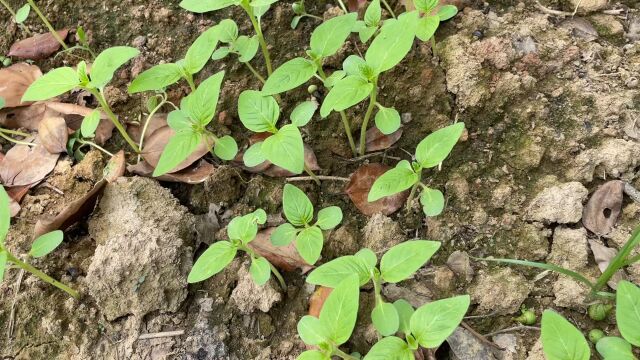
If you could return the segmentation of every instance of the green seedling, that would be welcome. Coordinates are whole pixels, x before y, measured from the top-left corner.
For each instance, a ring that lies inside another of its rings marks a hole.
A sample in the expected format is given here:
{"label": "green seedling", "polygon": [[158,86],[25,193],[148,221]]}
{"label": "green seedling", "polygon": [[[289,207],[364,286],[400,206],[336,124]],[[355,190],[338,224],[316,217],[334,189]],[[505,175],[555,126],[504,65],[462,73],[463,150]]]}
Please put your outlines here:
{"label": "green seedling", "polygon": [[[23,141],[17,140],[9,136],[10,135],[25,137],[25,138],[30,136],[29,134],[18,131],[6,129],[0,127],[0,137],[10,142],[20,145],[31,146],[35,146],[36,144]],[[5,98],[0,97],[0,109],[4,108],[6,104]]]}
{"label": "green seedling", "polygon": [[193,92],[196,88],[193,76],[202,70],[212,55],[219,41],[219,26],[214,26],[199,35],[189,48],[184,58],[174,63],[168,63],[156,65],[138,75],[132,82],[128,89],[129,93],[137,93],[147,91],[160,91],[182,79],[188,83]]}
{"label": "green seedling", "polygon": [[100,104],[100,108],[110,119],[128,144],[135,152],[139,152],[138,146],[130,137],[121,123],[111,109],[104,95],[104,88],[112,79],[116,70],[140,53],[133,47],[120,46],[106,49],[97,56],[91,68],[90,76],[87,72],[87,65],[83,60],[78,64],[76,69],[69,67],[62,67],[52,70],[32,83],[22,97],[22,102],[46,100],[78,88],[85,90],[92,94]]}
{"label": "green seedling", "polygon": [[521,310],[521,315],[513,319],[513,320],[518,322],[524,325],[534,325],[537,321],[537,317],[535,311],[531,309],[526,308],[526,306],[522,305]]}
{"label": "green seedling", "polygon": [[379,267],[376,267],[378,260],[374,252],[366,248],[353,255],[343,256],[326,263],[322,265],[310,273],[306,281],[312,284],[328,287],[334,287],[349,274],[358,274],[360,287],[372,280],[374,287],[375,306],[371,314],[372,323],[381,336],[387,336],[395,334],[401,327],[400,323],[402,310],[389,303],[385,302],[381,294],[382,285],[386,283],[396,283],[406,280],[418,271],[437,251],[441,247],[439,242],[423,240],[412,240],[397,245],[389,249],[381,258]]}
{"label": "green seedling", "polygon": [[[10,225],[10,215],[9,198],[4,188],[0,186],[0,282],[3,280],[5,271],[9,263],[38,277],[43,281],[52,285],[67,293],[75,299],[79,299],[79,293],[68,286],[54,279],[26,262],[21,260],[10,252],[5,246],[4,242],[8,233]],[[40,236],[33,242],[28,256],[35,258],[43,257],[55,250],[63,242],[63,232],[58,230]]]}
{"label": "green seedling", "polygon": [[250,37],[242,35],[243,36],[238,36],[238,26],[233,20],[229,19],[222,20],[217,26],[219,41],[227,46],[222,46],[215,50],[212,55],[212,59],[215,60],[223,59],[230,54],[234,54],[238,56],[238,61],[246,65],[247,67],[257,79],[263,83],[265,82],[264,77],[249,63],[255,56],[259,47],[259,40],[257,35]]}
{"label": "green seedling", "polygon": [[264,57],[267,69],[268,75],[272,74],[272,65],[270,55],[268,49],[261,27],[261,18],[269,9],[272,4],[279,0],[182,0],[180,6],[185,9],[197,13],[201,13],[218,10],[234,5],[239,6],[246,12],[251,22],[255,32]]}
{"label": "green seedling", "polygon": [[382,18],[381,5],[380,0],[372,0],[369,4],[366,10],[364,15],[364,19],[357,21],[353,31],[358,32],[359,36],[361,42],[366,43],[369,41],[378,30],[381,24],[381,16]]}
{"label": "green seedling", "polygon": [[215,242],[198,258],[190,272],[187,279],[188,283],[194,283],[203,281],[213,276],[223,270],[236,256],[239,249],[250,255],[251,263],[249,271],[253,280],[257,285],[262,286],[269,280],[271,273],[276,277],[283,289],[287,288],[281,275],[278,271],[267,259],[256,254],[253,249],[247,245],[256,238],[258,230],[258,224],[264,224],[266,221],[266,213],[261,208],[252,213],[234,218],[229,224],[227,228],[227,232],[229,240]]}
{"label": "green seedling", "polygon": [[342,221],[343,215],[341,209],[336,206],[331,206],[320,210],[317,215],[317,221],[313,224],[314,210],[313,205],[303,191],[296,187],[290,184],[286,184],[284,188],[283,201],[283,210],[286,218],[289,222],[278,226],[271,236],[271,242],[277,246],[285,246],[293,242],[300,255],[307,263],[312,265],[319,259],[324,241],[323,230],[329,230],[334,228]]}
{"label": "green seedling", "polygon": [[196,90],[181,100],[180,108],[169,113],[167,120],[169,127],[175,131],[175,135],[171,137],[163,151],[152,176],[158,176],[168,173],[189,157],[203,142],[212,149],[211,153],[224,160],[231,160],[236,156],[238,149],[236,141],[229,135],[218,137],[205,128],[211,122],[215,115],[220,89],[224,75],[224,70],[208,78],[199,85]]}
{"label": "green seedling", "polygon": [[89,53],[92,59],[96,59],[96,55],[90,46],[85,32],[83,26],[78,26],[76,30],[77,39],[79,43],[75,45],[56,54],[54,58],[62,54],[69,52],[69,53],[78,50],[84,51]]}
{"label": "green seedling", "polygon": [[292,29],[296,29],[301,19],[305,17],[309,17],[320,20],[324,20],[320,17],[312,14],[307,13],[305,8],[304,1],[305,0],[300,0],[298,1],[297,1],[292,4],[292,8],[295,14],[293,18],[291,23],[291,27]]}
{"label": "green seedling", "polygon": [[16,11],[10,6],[6,0],[0,0],[0,2],[11,15],[13,22],[17,24],[30,36],[31,32],[24,24],[24,21],[27,19],[30,12],[31,7],[27,4],[26,4]]}
{"label": "green seedling", "polygon": [[75,131],[69,138],[67,145],[67,153],[72,154],[76,160],[81,161],[85,155],[84,147],[93,147],[111,157],[113,157],[113,154],[95,143],[93,139],[95,136],[95,132],[101,120],[101,114],[99,110],[94,110],[84,117],[79,130]]}
{"label": "green seedling", "polygon": [[426,216],[437,216],[443,211],[445,203],[442,191],[428,187],[421,182],[422,170],[439,166],[447,157],[463,133],[465,123],[456,123],[434,132],[422,140],[417,146],[413,163],[403,159],[392,169],[386,172],[375,181],[368,195],[368,201],[372,202],[384,197],[399,193],[411,188],[411,192],[406,206],[410,205],[418,187],[423,187],[420,196],[420,202]]}
{"label": "green seedling", "polygon": [[458,10],[455,6],[449,4],[440,6],[436,14],[434,15],[434,11],[440,4],[440,0],[413,0],[416,9],[420,12],[421,16],[416,29],[416,37],[425,42],[430,40],[432,48],[432,52],[435,57],[436,53],[436,48],[435,33],[441,22],[448,20],[457,14]]}

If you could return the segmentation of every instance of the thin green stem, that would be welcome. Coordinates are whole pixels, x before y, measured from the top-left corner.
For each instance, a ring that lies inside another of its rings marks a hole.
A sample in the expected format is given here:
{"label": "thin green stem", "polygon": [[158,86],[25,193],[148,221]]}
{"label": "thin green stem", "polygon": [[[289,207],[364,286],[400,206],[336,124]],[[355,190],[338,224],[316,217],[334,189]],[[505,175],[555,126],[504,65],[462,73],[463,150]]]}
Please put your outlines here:
{"label": "thin green stem", "polygon": [[382,2],[385,7],[389,12],[393,18],[396,18],[396,16],[394,12],[386,0],[382,0]]}
{"label": "thin green stem", "polygon": [[[148,115],[140,135],[140,136],[139,148],[141,152],[143,149],[144,139],[149,125],[157,111],[167,102],[167,99],[166,94],[162,96],[162,100]],[[138,161],[140,161],[140,153],[138,156]]]}
{"label": "thin green stem", "polygon": [[334,350],[334,355],[338,356],[343,359],[346,360],[357,360],[357,358],[346,353],[336,347]]}
{"label": "thin green stem", "polygon": [[8,141],[9,141],[18,145],[32,146],[36,146],[38,144],[26,142],[18,140],[16,140],[6,135],[2,132],[0,132],[0,136]]}
{"label": "thin green stem", "polygon": [[[353,138],[350,123],[347,116],[345,111],[343,110],[339,112],[341,117],[342,123],[350,145],[352,151],[354,156],[358,155],[354,139]],[[320,62],[317,67],[320,78],[323,82],[323,85],[327,77],[325,73],[322,68],[322,64]]]}
{"label": "thin green stem", "polygon": [[320,20],[325,20],[322,17],[307,13],[303,14],[303,16],[305,16]]}
{"label": "thin green stem", "polygon": [[25,137],[29,137],[31,135],[23,132],[12,130],[1,128],[0,127],[0,132],[2,132],[8,134]]}
{"label": "thin green stem", "polygon": [[192,74],[189,73],[185,73],[184,77],[188,84],[189,84],[191,91],[195,91],[196,89],[196,88]]}
{"label": "thin green stem", "polygon": [[339,4],[339,5],[344,12],[345,14],[349,13],[349,12],[346,7],[342,0],[337,0]]}
{"label": "thin green stem", "polygon": [[244,63],[252,73],[260,82],[264,84],[266,82],[264,78],[258,72],[249,62],[246,62]]}
{"label": "thin green stem", "polygon": [[305,164],[304,167],[305,172],[312,178],[317,185],[321,185],[320,181],[314,172]]}
{"label": "thin green stem", "polygon": [[111,157],[115,156],[114,155],[102,147],[91,141],[84,140],[80,139],[79,141],[81,144],[85,144],[95,148],[100,151],[101,151]]}
{"label": "thin green stem", "polygon": [[[417,183],[412,186],[409,196],[407,199],[406,205],[406,209],[409,210],[411,208],[412,202],[415,196],[416,191],[419,185],[422,185],[419,177],[419,179]],[[420,175],[422,174],[418,173],[420,178]]]}
{"label": "thin green stem", "polygon": [[40,10],[33,0],[26,0],[37,14],[41,20],[45,25],[54,38],[58,41],[65,50],[69,48],[68,47],[64,41],[59,35],[57,31],[56,31],[48,20]]}
{"label": "thin green stem", "polygon": [[271,59],[265,39],[259,23],[257,19],[254,14],[253,9],[250,5],[242,5],[243,8],[247,13],[253,26],[259,41],[262,52],[265,59],[267,70],[268,76],[272,75],[272,66]]}
{"label": "thin green stem", "polygon": [[377,81],[374,80],[373,89],[370,95],[370,100],[360,131],[360,136],[359,153],[361,156],[365,154],[366,144],[366,134],[369,120],[370,120],[374,108],[375,108],[377,93]]}
{"label": "thin green stem", "polygon": [[48,275],[29,264],[20,260],[7,251],[7,259],[15,264],[19,267],[31,273],[39,278],[43,281],[52,285],[64,291],[74,298],[78,300],[80,296],[77,291],[62,283],[54,279]]}
{"label": "thin green stem", "polygon": [[270,268],[273,275],[275,276],[279,283],[281,287],[285,293],[287,291],[287,287],[285,282],[282,276],[278,270],[276,269],[274,265],[269,262]]}
{"label": "thin green stem", "polygon": [[137,154],[141,151],[135,142],[134,142],[128,134],[125,129],[111,109],[103,95],[100,91],[94,88],[84,88],[96,97],[102,109],[107,115],[118,130],[122,136],[128,144]]}

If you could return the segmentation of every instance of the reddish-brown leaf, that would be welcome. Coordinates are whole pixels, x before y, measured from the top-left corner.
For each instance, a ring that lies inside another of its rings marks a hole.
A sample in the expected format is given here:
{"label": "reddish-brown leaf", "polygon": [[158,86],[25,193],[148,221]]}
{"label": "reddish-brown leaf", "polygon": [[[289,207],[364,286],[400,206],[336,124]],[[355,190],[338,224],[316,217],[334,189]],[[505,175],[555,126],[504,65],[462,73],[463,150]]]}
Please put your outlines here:
{"label": "reddish-brown leaf", "polygon": [[26,139],[25,142],[34,142],[37,146],[17,145],[12,148],[5,154],[5,158],[0,163],[0,176],[5,186],[21,186],[30,185],[38,182],[45,178],[54,168],[60,155],[58,154],[53,154],[48,151],[35,139]]}
{"label": "reddish-brown leaf", "polygon": [[609,233],[615,224],[620,213],[623,199],[624,182],[619,180],[612,180],[599,187],[593,194],[583,210],[583,224],[589,230],[599,235],[605,235]]}
{"label": "reddish-brown leaf", "polygon": [[[605,246],[597,240],[590,239],[589,241],[590,247],[593,253],[596,262],[602,274],[604,273],[608,267],[610,263],[617,254],[617,250],[610,248]],[[607,283],[611,288],[615,290],[619,281],[627,279],[625,272],[621,269],[613,275],[611,279]]]}
{"label": "reddish-brown leaf", "polygon": [[271,227],[259,232],[254,240],[247,245],[254,250],[257,254],[266,258],[273,265],[285,271],[293,271],[296,269],[301,269],[303,273],[305,273],[314,267],[305,262],[298,253],[293,243],[286,246],[279,247],[272,244],[270,240],[271,233],[275,230],[275,227]]}
{"label": "reddish-brown leaf", "polygon": [[385,135],[379,131],[375,126],[367,130],[366,135],[366,152],[371,152],[376,151],[385,150],[389,148],[393,145],[400,139],[403,132],[402,127],[393,133]]}
{"label": "reddish-brown leaf", "polygon": [[0,70],[0,97],[4,99],[6,108],[10,108],[25,105],[31,104],[31,102],[23,103],[20,101],[26,89],[39,77],[43,75],[38,66],[32,65],[25,63],[18,63],[6,68]]}
{"label": "reddish-brown leaf", "polygon": [[361,9],[365,7],[367,2],[366,0],[348,0],[347,5],[348,10],[351,12],[356,12]]}
{"label": "reddish-brown leaf", "polygon": [[370,216],[376,213],[381,213],[385,215],[389,215],[401,208],[407,199],[409,194],[409,190],[371,202],[367,201],[368,194],[375,180],[391,168],[389,166],[377,163],[372,163],[360,167],[352,174],[348,183],[345,191],[357,208],[365,215]]}
{"label": "reddish-brown leaf", "polygon": [[[37,60],[46,58],[60,49],[61,45],[50,32],[36,35],[13,44],[10,49],[7,55],[25,59]],[[60,38],[65,39],[68,33],[67,28],[57,31]]]}
{"label": "reddish-brown leaf", "polygon": [[6,188],[7,193],[9,197],[10,216],[13,217],[17,215],[21,209],[20,202],[27,193],[31,186],[18,186],[16,187]]}
{"label": "reddish-brown leaf", "polygon": [[323,306],[326,300],[333,290],[332,288],[322,286],[318,286],[312,295],[309,300],[309,309],[308,314],[317,318],[319,318],[320,313]]}
{"label": "reddish-brown leaf", "polygon": [[41,121],[38,130],[38,134],[40,142],[45,148],[48,151],[53,154],[58,154],[66,151],[66,146],[68,139],[68,129],[65,120],[60,117],[48,117]]}
{"label": "reddish-brown leaf", "polygon": [[[175,136],[175,131],[167,126],[156,130],[149,138],[141,154],[144,159],[147,163],[155,168],[157,165],[161,155],[171,137]],[[199,145],[191,155],[176,167],[170,171],[170,173],[177,172],[186,168],[208,153],[213,144],[204,137]]]}
{"label": "reddish-brown leaf", "polygon": [[[157,180],[171,182],[176,182],[190,184],[198,184],[203,182],[215,172],[215,167],[211,164],[203,160],[175,173],[165,174],[159,177],[156,177]],[[153,170],[155,169],[144,160],[137,164],[128,166],[127,170],[135,174],[146,177],[152,177]]]}

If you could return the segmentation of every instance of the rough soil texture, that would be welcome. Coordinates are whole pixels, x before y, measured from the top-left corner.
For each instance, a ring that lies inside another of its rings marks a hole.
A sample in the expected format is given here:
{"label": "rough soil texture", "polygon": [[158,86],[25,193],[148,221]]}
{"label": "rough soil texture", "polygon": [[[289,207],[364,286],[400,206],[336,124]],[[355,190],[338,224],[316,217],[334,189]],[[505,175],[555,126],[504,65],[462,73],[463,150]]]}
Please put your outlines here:
{"label": "rough soil texture", "polygon": [[[380,102],[401,111],[405,129],[402,139],[384,155],[405,158],[425,135],[456,120],[466,122],[467,133],[440,170],[425,173],[427,183],[444,191],[448,203],[442,216],[424,219],[419,204],[390,216],[362,216],[345,195],[342,182],[298,183],[317,208],[338,204],[346,214],[341,225],[327,234],[322,261],[353,253],[366,245],[379,253],[402,241],[416,237],[441,241],[444,245],[432,261],[409,281],[385,286],[382,294],[391,301],[404,297],[417,307],[431,300],[464,293],[473,295],[472,315],[490,315],[468,321],[478,332],[487,333],[512,326],[522,303],[538,312],[554,307],[583,329],[613,330],[612,318],[595,324],[586,315],[581,285],[553,274],[539,275],[541,271],[479,262],[468,257],[504,257],[561,263],[595,278],[599,273],[587,240],[597,238],[581,225],[582,209],[589,195],[606,180],[621,179],[640,187],[636,173],[640,156],[640,16],[637,1],[623,1],[623,6],[633,9],[618,16],[601,13],[611,2],[584,0],[577,18],[563,19],[546,14],[528,2],[470,2],[453,20],[443,23],[436,36],[438,59],[433,59],[429,45],[419,43],[399,66],[380,78]],[[60,249],[33,264],[80,290],[84,296],[79,302],[26,274],[17,292],[18,271],[10,271],[0,286],[0,358],[22,359],[293,359],[305,348],[296,331],[297,320],[306,313],[312,289],[298,272],[284,274],[289,288],[283,293],[274,282],[257,290],[249,279],[244,258],[236,259],[225,271],[203,283],[187,286],[185,277],[194,259],[212,242],[226,237],[225,227],[232,217],[262,207],[273,225],[279,223],[283,180],[250,174],[226,163],[203,184],[191,186],[168,184],[140,178],[126,178],[108,186],[93,216],[68,232]],[[238,8],[196,16],[180,9],[175,1],[92,1],[81,4],[52,0],[40,4],[57,27],[82,25],[89,32],[92,46],[99,50],[115,45],[137,46],[143,54],[121,70],[107,90],[109,100],[123,121],[135,121],[144,110],[145,96],[128,96],[125,88],[136,74],[158,62],[179,60],[198,34],[227,16],[235,18],[243,35],[252,29]],[[42,216],[56,214],[65,204],[82,196],[100,179],[104,161],[97,151],[75,166],[69,158],[62,159],[46,182],[65,194],[40,186],[27,195],[6,242],[19,255],[28,252],[34,222]],[[304,140],[314,148],[323,175],[348,176],[363,162],[382,162],[392,165],[396,162],[381,154],[358,162],[349,161],[349,150],[337,116],[321,121],[315,119],[303,131]],[[230,134],[243,144],[250,135],[238,121],[236,100],[242,90],[260,86],[246,68],[235,62],[211,61],[198,76],[200,80],[224,68],[226,76],[218,111],[225,112],[224,120],[212,125],[217,135]],[[305,18],[295,32],[288,26],[293,15],[289,3],[282,2],[263,17],[264,30],[276,66],[304,52],[317,21]],[[515,332],[491,338],[507,350],[490,355],[502,359],[542,359],[537,332]],[[357,330],[345,350],[364,352],[377,340],[367,315],[372,306],[371,289],[363,289]],[[620,248],[640,219],[640,207],[626,197],[620,217],[612,233],[600,239],[609,247]],[[441,358],[476,359],[462,351],[478,345],[460,328],[451,340],[452,351],[442,350]],[[366,50],[354,37],[324,67],[329,72],[337,69],[346,55]],[[3,53],[24,34],[3,15],[0,26],[6,30],[0,41]],[[310,96],[302,87],[283,96],[282,113],[288,115],[296,103]],[[335,4],[324,0],[306,4],[308,12],[319,15],[336,13]],[[36,63],[45,71],[60,65],[75,65],[77,57],[61,56]],[[140,334],[184,330],[183,335],[138,341]],[[549,8],[573,11],[572,1],[544,1]],[[364,103],[348,111],[358,129],[365,109]],[[176,102],[189,90],[184,84],[170,88],[170,98]],[[640,283],[640,264],[628,269],[628,279]],[[27,23],[34,33],[45,30],[32,16]],[[260,55],[252,63],[265,73]],[[110,149],[121,147],[120,140],[113,140]],[[76,93],[61,99],[73,103]],[[15,325],[8,331],[13,308]]]}

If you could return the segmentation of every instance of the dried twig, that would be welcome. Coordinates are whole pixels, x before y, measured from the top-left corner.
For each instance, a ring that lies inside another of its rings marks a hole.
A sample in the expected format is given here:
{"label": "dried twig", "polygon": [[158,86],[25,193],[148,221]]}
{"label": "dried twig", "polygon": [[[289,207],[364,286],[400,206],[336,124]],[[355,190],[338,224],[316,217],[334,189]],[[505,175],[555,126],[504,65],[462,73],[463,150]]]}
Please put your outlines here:
{"label": "dried twig", "polygon": [[483,335],[474,330],[470,325],[468,325],[465,321],[461,322],[461,326],[471,333],[471,334],[483,343],[490,346],[495,348],[501,351],[506,350],[493,342],[489,340]]}
{"label": "dried twig", "polygon": [[518,325],[520,326],[516,326],[492,332],[484,335],[485,337],[489,337],[504,333],[512,332],[516,331],[525,330],[531,330],[540,331],[540,328],[538,327],[522,325]]}
{"label": "dried twig", "polygon": [[633,200],[638,203],[640,203],[640,191],[639,191],[629,183],[625,183],[624,189],[624,193],[627,195]]}
{"label": "dried twig", "polygon": [[180,336],[184,334],[186,332],[183,330],[175,330],[177,331],[172,331],[153,333],[149,333],[140,335],[137,340],[146,340],[159,338],[170,337]]}

